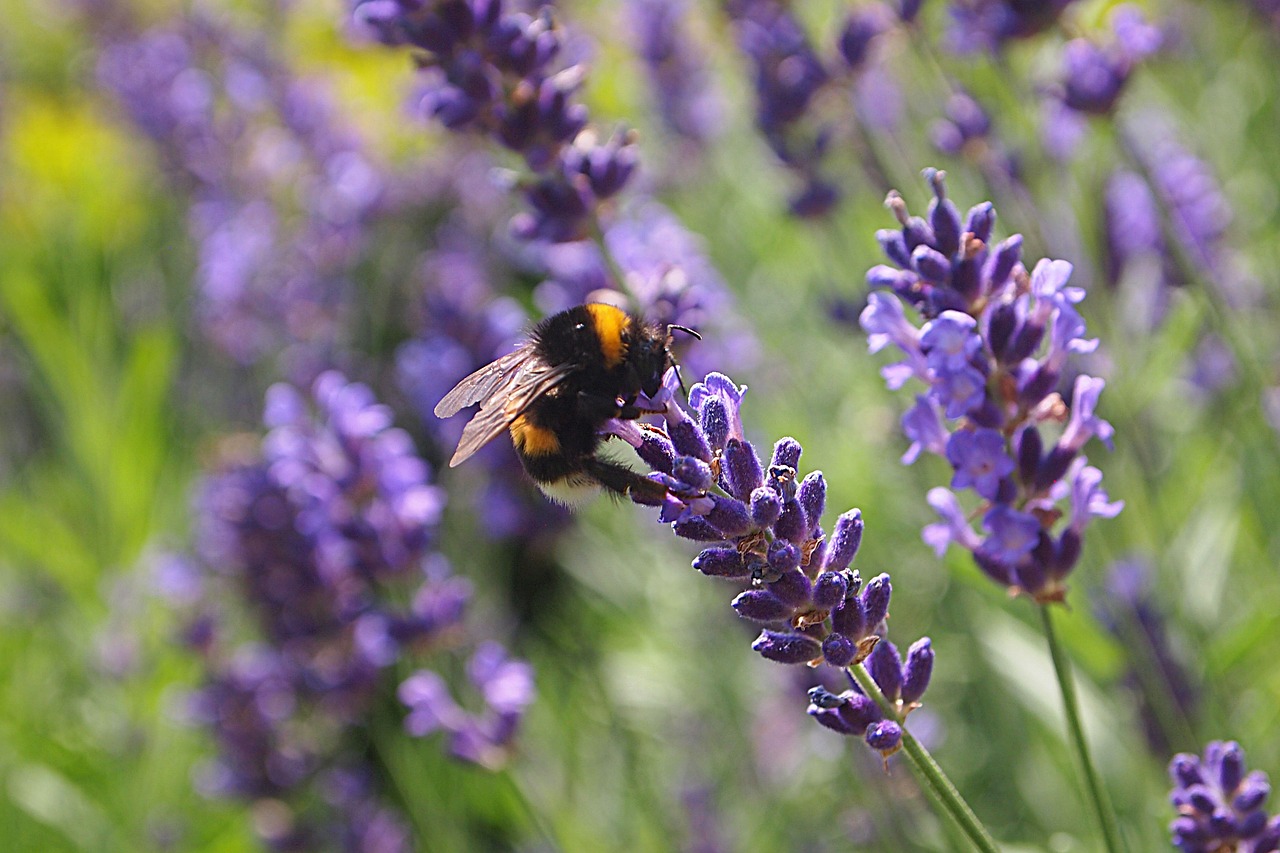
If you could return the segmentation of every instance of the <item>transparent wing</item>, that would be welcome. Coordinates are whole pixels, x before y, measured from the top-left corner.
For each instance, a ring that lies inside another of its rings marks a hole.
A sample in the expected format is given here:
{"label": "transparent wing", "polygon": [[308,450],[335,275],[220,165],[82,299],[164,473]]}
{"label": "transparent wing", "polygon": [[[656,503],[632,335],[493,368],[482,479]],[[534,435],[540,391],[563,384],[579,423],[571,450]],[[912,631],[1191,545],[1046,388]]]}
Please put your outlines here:
{"label": "transparent wing", "polygon": [[449,463],[450,467],[457,466],[506,429],[535,400],[555,388],[574,369],[569,366],[550,366],[533,357],[531,347],[523,347],[466,378],[442,400],[435,410],[437,415],[448,416],[464,406],[480,401],[481,409],[464,428],[459,444]]}
{"label": "transparent wing", "polygon": [[441,418],[449,417],[466,407],[478,402],[482,403],[494,396],[502,389],[510,387],[534,355],[532,343],[526,343],[510,353],[480,368],[463,379],[435,405],[434,414]]}

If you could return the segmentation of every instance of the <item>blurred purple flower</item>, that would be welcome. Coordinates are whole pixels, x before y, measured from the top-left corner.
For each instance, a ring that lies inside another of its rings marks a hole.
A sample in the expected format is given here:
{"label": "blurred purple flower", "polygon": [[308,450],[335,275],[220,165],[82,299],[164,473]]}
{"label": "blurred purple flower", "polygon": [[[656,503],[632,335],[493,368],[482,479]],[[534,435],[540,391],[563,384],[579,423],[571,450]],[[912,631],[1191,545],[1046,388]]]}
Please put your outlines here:
{"label": "blurred purple flower", "polygon": [[519,183],[528,208],[511,221],[513,233],[525,241],[570,242],[586,238],[599,204],[621,190],[635,171],[637,157],[630,133],[606,137],[590,127],[587,107],[576,99],[586,74],[583,64],[560,65],[567,53],[565,32],[556,24],[550,7],[544,7],[536,16],[505,8],[501,0],[355,0],[352,17],[358,31],[389,46],[409,45],[423,53],[420,102],[423,114],[453,132],[481,135],[521,155],[531,173]]}
{"label": "blurred purple flower", "polygon": [[1138,559],[1114,562],[1107,575],[1105,587],[1092,596],[1093,609],[1099,620],[1120,642],[1129,656],[1122,683],[1138,698],[1138,707],[1147,744],[1155,756],[1166,756],[1184,727],[1171,726],[1171,720],[1193,721],[1200,703],[1200,690],[1187,665],[1186,656],[1174,644],[1169,622],[1151,588],[1153,575],[1151,568],[1145,561]]}
{"label": "blurred purple flower", "polygon": [[381,202],[385,179],[356,136],[341,124],[319,84],[288,72],[267,42],[210,17],[193,14],[133,36],[107,28],[97,70],[99,84],[113,94],[127,118],[156,144],[173,178],[192,196],[188,225],[198,247],[196,315],[201,328],[227,355],[247,364],[286,347],[298,374],[309,379],[336,343],[349,274],[362,249],[364,227]]}
{"label": "blurred purple flower", "polygon": [[625,4],[632,40],[645,68],[658,113],[666,129],[679,137],[702,144],[722,131],[723,105],[720,94],[714,87],[703,56],[689,37],[688,28],[689,9],[687,0],[629,0]]}
{"label": "blurred purple flower", "polygon": [[1232,849],[1241,853],[1272,853],[1280,848],[1280,816],[1269,818],[1264,807],[1271,790],[1267,774],[1261,771],[1245,772],[1244,752],[1236,742],[1211,741],[1206,747],[1203,757],[1185,753],[1175,755],[1169,766],[1169,773],[1174,785],[1170,799],[1179,816],[1170,824],[1173,845],[1185,853],[1211,853]]}
{"label": "blurred purple flower", "polygon": [[[259,449],[207,478],[199,497],[199,556],[207,571],[199,605],[207,612],[224,586],[234,595],[223,607],[247,610],[260,641],[230,647],[218,633],[197,644],[207,666],[205,683],[189,700],[189,717],[211,728],[219,755],[200,776],[207,793],[253,800],[280,817],[257,827],[273,850],[325,845],[319,839],[345,838],[358,849],[407,850],[407,834],[398,817],[379,804],[375,788],[355,794],[334,780],[370,776],[362,732],[396,662],[459,633],[470,585],[452,576],[433,546],[445,495],[430,482],[430,469],[417,455],[407,434],[391,426],[391,411],[376,401],[368,388],[329,371],[316,379],[308,395],[285,383],[270,388],[263,418],[269,430]],[[522,709],[510,672],[526,665],[504,660],[498,646],[484,645],[473,661],[472,677],[485,691],[489,704],[506,714],[501,725],[512,734]],[[306,804],[319,787],[336,808],[322,814]],[[492,766],[497,756],[475,753],[475,759]],[[181,595],[193,584],[179,576]]]}
{"label": "blurred purple flower", "polygon": [[1063,11],[1074,0],[967,0],[950,0],[949,9],[952,20],[949,37],[951,47],[958,52],[965,53],[977,51],[997,52],[1003,48],[1006,41],[1034,36],[1053,26]]}

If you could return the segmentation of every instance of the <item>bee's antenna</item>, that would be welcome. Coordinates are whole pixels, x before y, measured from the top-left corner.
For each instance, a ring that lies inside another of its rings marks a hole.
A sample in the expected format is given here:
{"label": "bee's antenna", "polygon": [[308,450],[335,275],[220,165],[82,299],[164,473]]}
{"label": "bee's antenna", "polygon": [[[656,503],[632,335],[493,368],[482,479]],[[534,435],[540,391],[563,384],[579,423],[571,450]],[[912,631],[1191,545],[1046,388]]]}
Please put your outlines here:
{"label": "bee's antenna", "polygon": [[697,331],[685,326],[677,324],[668,324],[668,337],[671,336],[672,331],[677,330],[684,332],[697,340],[702,340],[702,336]]}
{"label": "bee's antenna", "polygon": [[687,398],[688,394],[688,390],[684,382],[683,375],[679,364],[671,350],[670,345],[672,341],[672,332],[676,330],[682,331],[697,340],[702,340],[701,335],[696,331],[688,327],[677,324],[668,324],[667,347],[666,346],[667,356],[676,372],[681,389]]}

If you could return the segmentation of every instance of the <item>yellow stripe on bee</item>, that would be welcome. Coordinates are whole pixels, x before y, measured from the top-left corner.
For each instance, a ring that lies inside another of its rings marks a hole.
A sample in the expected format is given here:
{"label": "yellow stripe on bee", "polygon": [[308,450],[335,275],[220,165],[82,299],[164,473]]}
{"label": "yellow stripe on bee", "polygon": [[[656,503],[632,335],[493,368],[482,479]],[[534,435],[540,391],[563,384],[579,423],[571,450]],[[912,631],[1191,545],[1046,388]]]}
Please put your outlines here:
{"label": "yellow stripe on bee", "polygon": [[612,305],[600,303],[584,306],[592,318],[596,333],[607,368],[612,369],[621,363],[627,354],[627,344],[623,336],[631,322],[630,316],[624,311]]}
{"label": "yellow stripe on bee", "polygon": [[550,430],[532,423],[523,415],[511,422],[510,431],[516,449],[523,454],[531,456],[540,456],[558,453],[561,448],[557,436]]}

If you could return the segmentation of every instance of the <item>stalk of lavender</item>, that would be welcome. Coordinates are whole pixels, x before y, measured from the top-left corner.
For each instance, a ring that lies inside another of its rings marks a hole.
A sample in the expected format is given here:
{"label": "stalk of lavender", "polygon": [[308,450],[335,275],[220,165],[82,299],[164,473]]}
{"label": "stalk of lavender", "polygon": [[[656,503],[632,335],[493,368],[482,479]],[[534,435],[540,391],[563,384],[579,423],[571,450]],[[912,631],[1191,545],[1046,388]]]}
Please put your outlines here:
{"label": "stalk of lavender", "polygon": [[[208,478],[199,499],[199,562],[205,569],[201,613],[187,638],[206,660],[206,683],[191,699],[192,718],[208,726],[218,746],[218,757],[201,775],[204,791],[254,802],[259,834],[272,849],[408,850],[413,846],[398,814],[385,805],[384,774],[367,756],[373,710],[395,689],[396,669],[419,654],[456,644],[469,590],[435,551],[436,528],[445,499],[405,433],[391,427],[391,411],[375,402],[369,389],[330,371],[317,378],[309,398],[290,385],[275,385],[268,394],[265,421],[270,429],[259,448]],[[508,659],[499,645],[485,642],[472,656],[467,675],[484,700],[481,714],[464,712],[434,671],[420,669],[398,686],[401,700],[410,710],[404,726],[414,736],[444,730],[453,756],[496,768],[506,755],[533,690],[528,665]],[[231,626],[242,620],[247,613],[255,640],[235,641]],[[391,603],[407,592],[412,600],[407,607]]]}
{"label": "stalk of lavender", "polygon": [[[971,208],[964,221],[945,193],[944,174],[928,168],[924,174],[935,194],[925,218],[912,217],[900,195],[892,192],[887,202],[902,227],[876,235],[892,265],[875,266],[866,275],[872,291],[861,319],[872,353],[892,343],[907,357],[881,371],[893,390],[915,377],[926,389],[902,420],[912,444],[902,460],[909,464],[924,450],[944,457],[954,470],[950,488],[972,492],[979,505],[966,511],[956,493],[943,487],[929,491],[928,501],[944,520],[925,527],[924,538],[941,556],[953,542],[971,553],[980,570],[1014,593],[1029,595],[1038,603],[1063,696],[1070,730],[1109,850],[1119,850],[1119,831],[1082,736],[1072,676],[1055,634],[1050,605],[1066,600],[1066,580],[1081,555],[1084,531],[1094,517],[1115,517],[1124,503],[1110,501],[1101,484],[1102,475],[1080,452],[1092,437],[1110,445],[1112,427],[1094,414],[1104,381],[1084,375],[1075,378],[1070,404],[1057,390],[1069,354],[1095,350],[1098,341],[1084,338],[1085,324],[1075,307],[1084,297],[1082,289],[1067,287],[1072,265],[1064,261],[1041,260],[1030,273],[1021,262],[1021,237],[1017,234],[992,246],[996,212],[989,202]],[[903,304],[911,304],[924,322],[919,328],[908,319]],[[1041,431],[1061,424],[1052,443]],[[981,533],[970,525],[975,514],[981,517]],[[1069,513],[1059,505],[1070,500]]]}
{"label": "stalk of lavender", "polygon": [[629,442],[653,471],[651,478],[667,487],[657,517],[677,535],[705,546],[692,565],[703,574],[747,585],[731,602],[738,615],[763,627],[751,647],[765,658],[780,663],[830,667],[847,672],[851,688],[837,695],[820,686],[810,691],[808,712],[820,724],[841,734],[859,737],[886,758],[904,746],[921,780],[938,794],[938,801],[980,850],[996,851],[995,842],[924,748],[906,734],[903,721],[918,706],[931,678],[935,656],[929,637],[914,642],[904,658],[885,636],[892,587],[888,574],[881,574],[864,583],[860,572],[851,568],[864,534],[863,514],[855,508],[838,516],[829,539],[820,523],[826,508],[826,483],[821,471],[799,476],[801,445],[791,437],[777,441],[767,467],[744,433],[740,410],[746,388],[715,372],[691,388],[688,402],[696,417],[675,402],[680,382],[673,368],[656,399],[641,401],[642,407],[663,412],[662,427],[621,420],[610,422],[606,431]]}

